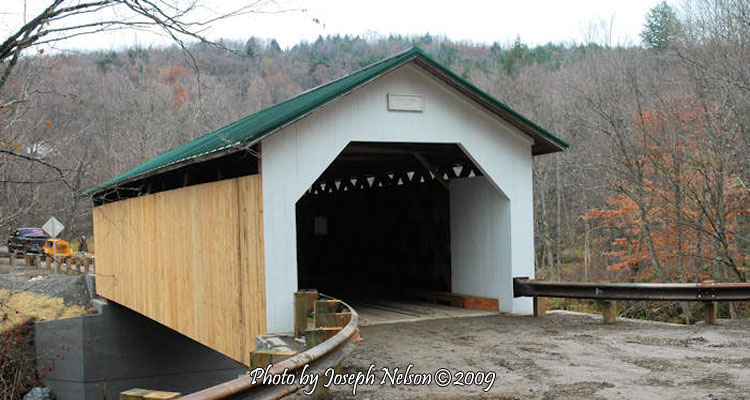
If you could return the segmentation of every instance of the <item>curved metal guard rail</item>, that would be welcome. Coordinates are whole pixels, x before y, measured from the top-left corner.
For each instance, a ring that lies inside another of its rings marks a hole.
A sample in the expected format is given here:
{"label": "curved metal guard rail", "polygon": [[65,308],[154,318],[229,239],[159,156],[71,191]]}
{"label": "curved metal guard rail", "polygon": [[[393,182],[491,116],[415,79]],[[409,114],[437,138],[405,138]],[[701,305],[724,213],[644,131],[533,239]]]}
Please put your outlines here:
{"label": "curved metal guard rail", "polygon": [[611,300],[642,300],[665,301],[745,301],[750,300],[750,283],[591,283],[569,282],[553,282],[533,280],[526,278],[514,278],[513,291],[514,297],[548,297]]}
{"label": "curved metal guard rail", "polygon": [[[309,365],[306,373],[323,373],[327,368],[335,366],[345,359],[352,350],[359,337],[358,322],[359,317],[356,311],[346,303],[342,302],[352,315],[349,321],[337,334],[320,344],[304,352],[276,364],[270,368],[269,373],[280,374],[287,370],[287,374],[299,374],[305,365]],[[246,375],[182,397],[182,400],[244,399],[278,399],[300,389],[306,385],[265,385],[260,382],[253,383],[253,377]],[[299,382],[298,375],[294,382]]]}

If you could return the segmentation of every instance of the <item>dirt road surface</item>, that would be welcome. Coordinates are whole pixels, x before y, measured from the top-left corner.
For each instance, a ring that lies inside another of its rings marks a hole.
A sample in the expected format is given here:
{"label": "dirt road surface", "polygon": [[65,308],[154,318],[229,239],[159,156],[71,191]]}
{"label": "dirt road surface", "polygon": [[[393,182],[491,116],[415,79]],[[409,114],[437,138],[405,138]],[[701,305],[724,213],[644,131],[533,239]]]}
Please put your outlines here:
{"label": "dirt road surface", "polygon": [[[434,320],[366,326],[361,329],[363,340],[342,367],[341,373],[365,373],[373,363],[376,385],[357,385],[357,399],[451,399],[456,398],[491,399],[750,399],[750,321],[720,320],[719,325],[678,326],[669,324],[618,321],[615,325],[602,325],[599,320],[588,316],[555,314],[544,317],[498,315]],[[379,384],[383,374],[381,367],[404,370],[411,362],[414,373],[432,373],[441,368],[456,371],[495,371],[496,379],[488,393],[481,390],[488,385],[439,387],[434,383],[424,386]],[[352,385],[331,387],[329,398],[352,398]],[[307,397],[298,393],[295,398]]]}

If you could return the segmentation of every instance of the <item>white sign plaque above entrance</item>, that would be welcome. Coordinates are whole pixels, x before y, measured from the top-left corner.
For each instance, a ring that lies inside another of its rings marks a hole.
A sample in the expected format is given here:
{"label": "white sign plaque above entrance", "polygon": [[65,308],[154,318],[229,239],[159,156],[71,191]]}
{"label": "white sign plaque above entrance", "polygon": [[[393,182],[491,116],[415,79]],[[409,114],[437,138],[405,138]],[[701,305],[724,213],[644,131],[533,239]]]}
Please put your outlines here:
{"label": "white sign plaque above entrance", "polygon": [[400,111],[423,112],[425,108],[425,96],[421,94],[402,94],[388,93],[388,111]]}

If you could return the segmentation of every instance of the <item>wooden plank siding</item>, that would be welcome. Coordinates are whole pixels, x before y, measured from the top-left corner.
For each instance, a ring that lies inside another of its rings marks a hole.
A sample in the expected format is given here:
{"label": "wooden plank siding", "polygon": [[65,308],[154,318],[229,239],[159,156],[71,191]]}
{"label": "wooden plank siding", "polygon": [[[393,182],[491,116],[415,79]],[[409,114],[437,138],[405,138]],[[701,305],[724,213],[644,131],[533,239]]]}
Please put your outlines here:
{"label": "wooden plank siding", "polygon": [[261,175],[249,176],[192,186],[124,200],[96,207],[93,212],[97,267],[97,293],[101,296],[128,307],[248,366],[256,335],[266,332],[266,320]]}

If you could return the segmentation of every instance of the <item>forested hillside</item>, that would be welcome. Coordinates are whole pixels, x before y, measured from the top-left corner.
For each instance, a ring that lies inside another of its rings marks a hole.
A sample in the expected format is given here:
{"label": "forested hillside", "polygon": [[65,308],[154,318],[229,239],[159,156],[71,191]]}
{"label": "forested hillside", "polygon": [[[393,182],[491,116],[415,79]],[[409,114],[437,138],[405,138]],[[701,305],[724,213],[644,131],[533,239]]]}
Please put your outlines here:
{"label": "forested hillside", "polygon": [[192,47],[189,56],[178,47],[160,48],[133,47],[118,51],[42,54],[22,59],[0,90],[8,101],[0,109],[0,233],[20,225],[38,225],[54,214],[68,226],[67,237],[91,232],[91,200],[78,194],[173,147],[247,115],[415,45],[478,86],[573,145],[567,152],[537,157],[534,170],[537,276],[555,280],[692,281],[711,277],[719,280],[746,281],[750,275],[750,138],[750,1],[700,1],[676,12],[664,4],[654,9],[644,20],[643,44],[625,47],[612,46],[601,40],[589,43],[530,47],[519,41],[509,45],[458,43],[439,37],[324,37],[283,50],[273,39],[250,38],[243,42],[223,42],[227,49],[206,45]]}

